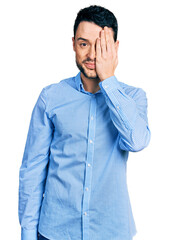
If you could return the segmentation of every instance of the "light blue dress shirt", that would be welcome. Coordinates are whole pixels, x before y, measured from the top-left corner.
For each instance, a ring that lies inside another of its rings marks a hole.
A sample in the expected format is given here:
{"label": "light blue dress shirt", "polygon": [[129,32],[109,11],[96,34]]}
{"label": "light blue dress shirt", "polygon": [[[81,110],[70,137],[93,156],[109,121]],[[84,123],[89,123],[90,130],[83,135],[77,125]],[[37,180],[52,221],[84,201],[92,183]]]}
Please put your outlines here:
{"label": "light blue dress shirt", "polygon": [[150,140],[150,131],[148,126],[147,111],[147,102],[146,93],[140,88],[133,87],[118,81],[115,76],[106,79],[99,83],[100,90],[95,93],[91,93],[83,89],[80,72],[74,77],[61,80],[60,82],[51,84],[43,88],[39,96],[32,112],[29,129],[21,166],[19,172],[19,204],[18,208],[19,220],[21,227],[21,236],[22,240],[38,240],[37,235],[38,231],[44,236],[51,240],[130,240],[137,232],[130,203],[126,178],[126,167],[129,151],[135,152],[141,150],[147,146]]}

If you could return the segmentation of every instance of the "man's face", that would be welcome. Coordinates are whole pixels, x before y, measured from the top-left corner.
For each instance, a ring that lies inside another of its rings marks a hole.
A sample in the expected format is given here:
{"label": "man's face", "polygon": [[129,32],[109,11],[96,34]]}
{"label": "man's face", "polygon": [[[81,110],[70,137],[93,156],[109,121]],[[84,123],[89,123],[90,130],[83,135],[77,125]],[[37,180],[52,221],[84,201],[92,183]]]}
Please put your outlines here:
{"label": "man's face", "polygon": [[[96,41],[100,36],[100,32],[102,28],[94,23],[85,21],[82,21],[78,26],[76,33],[75,40],[73,36],[72,38],[73,44],[73,48],[76,54],[76,62],[77,66],[82,73],[83,73],[86,78],[94,79],[98,79],[98,77],[96,71]],[[113,29],[112,31],[112,38],[113,36]]]}

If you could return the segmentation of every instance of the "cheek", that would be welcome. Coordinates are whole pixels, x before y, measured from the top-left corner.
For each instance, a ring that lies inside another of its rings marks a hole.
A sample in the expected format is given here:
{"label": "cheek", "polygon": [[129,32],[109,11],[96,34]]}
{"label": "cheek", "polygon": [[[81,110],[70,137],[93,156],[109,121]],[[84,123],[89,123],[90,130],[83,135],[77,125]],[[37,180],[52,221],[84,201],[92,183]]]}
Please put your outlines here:
{"label": "cheek", "polygon": [[85,60],[86,58],[86,53],[85,55],[84,51],[76,51],[76,59],[81,62]]}

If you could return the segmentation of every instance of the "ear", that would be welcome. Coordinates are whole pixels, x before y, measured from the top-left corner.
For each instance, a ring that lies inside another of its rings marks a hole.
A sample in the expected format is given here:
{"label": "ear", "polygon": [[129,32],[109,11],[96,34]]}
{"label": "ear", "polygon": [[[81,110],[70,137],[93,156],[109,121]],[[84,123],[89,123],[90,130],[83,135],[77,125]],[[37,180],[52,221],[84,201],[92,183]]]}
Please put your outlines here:
{"label": "ear", "polygon": [[115,45],[116,50],[118,51],[119,45],[119,40],[116,40]]}
{"label": "ear", "polygon": [[74,52],[75,50],[75,41],[74,37],[72,37],[73,47]]}
{"label": "ear", "polygon": [[115,45],[116,52],[118,52],[119,44],[119,40],[116,40]]}

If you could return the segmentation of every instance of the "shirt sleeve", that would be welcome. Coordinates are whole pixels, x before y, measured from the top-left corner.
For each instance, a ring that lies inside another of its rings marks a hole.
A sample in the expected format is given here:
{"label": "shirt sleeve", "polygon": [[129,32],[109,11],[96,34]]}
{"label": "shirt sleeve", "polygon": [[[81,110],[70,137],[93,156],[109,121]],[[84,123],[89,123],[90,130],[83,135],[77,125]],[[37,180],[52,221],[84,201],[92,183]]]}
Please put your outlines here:
{"label": "shirt sleeve", "polygon": [[38,236],[38,224],[40,211],[45,185],[47,173],[49,157],[50,149],[50,144],[52,139],[53,131],[53,125],[48,116],[46,110],[46,95],[45,88],[43,88],[33,109],[32,113],[28,132],[21,166],[19,170],[19,199],[18,210],[19,220],[21,227],[21,240],[37,240]]}
{"label": "shirt sleeve", "polygon": [[146,93],[140,88],[129,88],[127,92],[123,89],[115,76],[112,76],[98,83],[105,97],[105,100],[109,108],[111,120],[112,120],[119,133],[119,145],[122,150],[130,151],[134,152],[139,151],[145,148],[149,144],[150,138],[151,133],[148,125],[147,110],[147,102]]}

